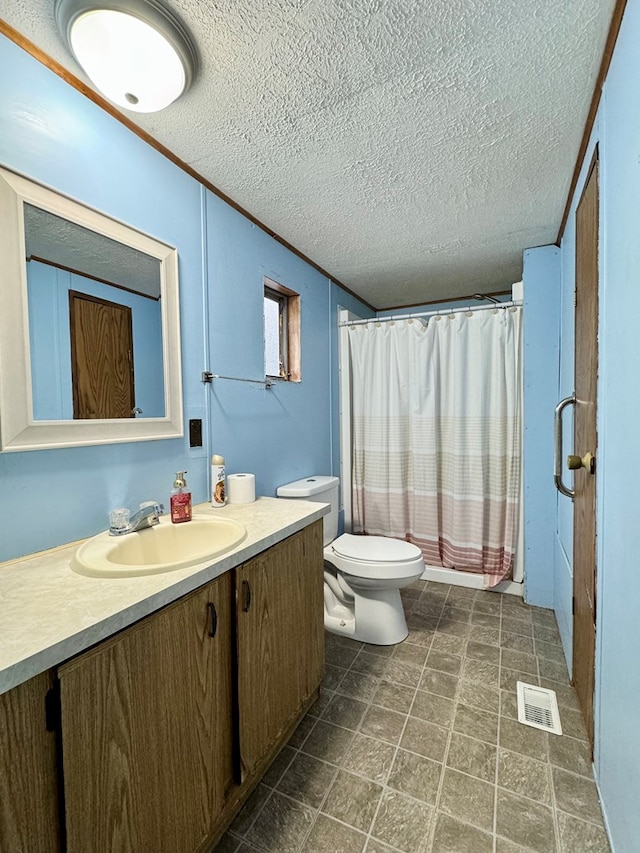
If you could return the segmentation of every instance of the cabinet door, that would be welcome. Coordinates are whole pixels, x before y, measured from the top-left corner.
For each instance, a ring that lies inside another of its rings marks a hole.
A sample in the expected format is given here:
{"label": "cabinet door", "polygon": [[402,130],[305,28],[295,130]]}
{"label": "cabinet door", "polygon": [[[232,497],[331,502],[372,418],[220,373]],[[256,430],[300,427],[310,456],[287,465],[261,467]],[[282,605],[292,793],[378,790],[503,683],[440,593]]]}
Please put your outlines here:
{"label": "cabinet door", "polygon": [[303,572],[298,575],[299,590],[298,595],[303,616],[300,624],[301,632],[298,648],[298,670],[300,678],[300,695],[304,701],[317,689],[324,675],[325,657],[324,612],[324,570],[323,547],[323,524],[321,520],[304,529],[302,541]]}
{"label": "cabinet door", "polygon": [[54,681],[53,674],[46,672],[0,696],[0,853],[58,853],[61,848],[59,824],[55,734],[46,729],[45,698]]}
{"label": "cabinet door", "polygon": [[267,753],[299,713],[306,700],[319,685],[324,667],[323,644],[322,552],[321,526],[315,525],[293,536],[236,570],[237,604],[238,688],[240,747],[243,774],[249,773]]}
{"label": "cabinet door", "polygon": [[[214,819],[221,810],[232,772],[230,663],[231,659],[231,580],[228,574],[60,668],[65,800],[68,853],[109,852],[191,853],[209,836]],[[214,617],[212,606],[217,616],[217,630],[212,638]]]}

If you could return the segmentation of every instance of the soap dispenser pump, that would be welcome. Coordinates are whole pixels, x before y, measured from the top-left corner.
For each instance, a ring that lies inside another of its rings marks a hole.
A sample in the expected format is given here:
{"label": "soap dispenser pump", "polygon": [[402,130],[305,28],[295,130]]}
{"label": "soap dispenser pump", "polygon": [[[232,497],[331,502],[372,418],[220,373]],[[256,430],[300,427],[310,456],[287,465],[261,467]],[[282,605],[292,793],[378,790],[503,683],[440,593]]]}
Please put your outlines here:
{"label": "soap dispenser pump", "polygon": [[176,478],[174,482],[170,500],[171,520],[174,523],[179,523],[191,521],[192,517],[192,506],[191,493],[187,486],[185,478],[186,471],[176,473]]}

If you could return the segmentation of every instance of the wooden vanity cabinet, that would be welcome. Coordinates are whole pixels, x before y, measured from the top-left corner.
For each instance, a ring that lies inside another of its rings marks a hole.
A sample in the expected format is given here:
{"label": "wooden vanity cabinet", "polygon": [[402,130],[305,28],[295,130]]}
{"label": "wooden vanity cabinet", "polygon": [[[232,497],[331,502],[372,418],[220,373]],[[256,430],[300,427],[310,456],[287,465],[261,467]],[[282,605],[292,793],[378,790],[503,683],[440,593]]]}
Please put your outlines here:
{"label": "wooden vanity cabinet", "polygon": [[46,698],[54,683],[54,672],[44,672],[0,696],[0,853],[57,853],[61,850],[55,732],[47,727]]}
{"label": "wooden vanity cabinet", "polygon": [[[227,827],[316,695],[324,670],[322,522],[318,521],[235,569],[59,667],[59,718],[67,853],[205,853]],[[51,853],[47,847],[24,848],[25,853]],[[23,852],[21,847],[7,847],[7,853]]]}
{"label": "wooden vanity cabinet", "polygon": [[232,762],[231,617],[232,578],[229,573],[59,668],[65,805],[68,853],[111,851],[122,853],[192,853],[205,844],[217,815],[222,811],[233,774]]}
{"label": "wooden vanity cabinet", "polygon": [[237,609],[238,688],[240,752],[243,779],[259,765],[304,709],[308,699],[317,691],[324,668],[322,526],[320,520],[236,569]]}

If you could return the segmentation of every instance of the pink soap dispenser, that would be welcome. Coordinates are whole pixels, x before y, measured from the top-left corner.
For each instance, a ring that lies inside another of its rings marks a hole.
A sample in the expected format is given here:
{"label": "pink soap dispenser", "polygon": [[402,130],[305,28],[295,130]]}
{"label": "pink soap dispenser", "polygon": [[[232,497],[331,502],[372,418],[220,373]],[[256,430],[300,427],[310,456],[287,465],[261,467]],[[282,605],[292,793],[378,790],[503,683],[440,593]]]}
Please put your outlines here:
{"label": "pink soap dispenser", "polygon": [[184,476],[187,472],[176,472],[176,478],[174,482],[170,500],[171,520],[174,523],[179,523],[191,521],[192,517],[192,504],[191,493],[188,487]]}

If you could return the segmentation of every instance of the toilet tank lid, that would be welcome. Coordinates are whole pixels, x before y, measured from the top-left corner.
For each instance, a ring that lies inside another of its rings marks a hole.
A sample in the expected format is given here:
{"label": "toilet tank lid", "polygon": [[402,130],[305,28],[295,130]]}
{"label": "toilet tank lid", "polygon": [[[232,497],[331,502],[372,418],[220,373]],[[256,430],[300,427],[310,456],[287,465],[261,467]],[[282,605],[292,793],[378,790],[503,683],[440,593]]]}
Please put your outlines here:
{"label": "toilet tank lid", "polygon": [[402,562],[415,559],[421,556],[421,551],[417,546],[403,540],[379,536],[343,534],[334,541],[331,546],[336,553],[347,558],[369,562]]}
{"label": "toilet tank lid", "polygon": [[307,497],[327,491],[339,483],[339,478],[334,476],[313,476],[298,480],[288,484],[283,485],[277,488],[276,493],[277,497],[295,497],[300,498]]}

